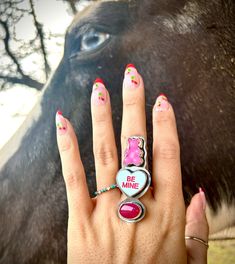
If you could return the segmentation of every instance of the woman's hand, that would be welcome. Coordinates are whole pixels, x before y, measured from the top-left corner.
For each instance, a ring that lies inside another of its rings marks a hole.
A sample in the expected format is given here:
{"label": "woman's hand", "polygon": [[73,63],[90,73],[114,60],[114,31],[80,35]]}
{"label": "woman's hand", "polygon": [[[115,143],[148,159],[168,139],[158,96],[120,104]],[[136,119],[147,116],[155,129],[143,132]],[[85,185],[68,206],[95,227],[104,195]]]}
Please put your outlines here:
{"label": "woman's hand", "polygon": [[[146,206],[146,216],[139,223],[128,223],[121,220],[117,215],[118,204],[126,198],[117,188],[101,194],[95,198],[91,199],[88,191],[84,169],[81,160],[75,133],[69,121],[58,112],[56,116],[58,145],[61,158],[63,174],[66,186],[69,210],[68,231],[68,263],[187,263],[187,249],[188,251],[188,263],[206,263],[206,247],[202,244],[192,240],[185,241],[185,231],[187,236],[196,236],[208,241],[208,229],[205,214],[205,197],[203,192],[195,195],[185,217],[185,208],[182,190],[180,155],[180,150],[174,113],[172,106],[164,95],[160,95],[157,99],[152,111],[153,133],[153,150],[152,187],[139,200]],[[93,128],[93,150],[95,161],[97,188],[99,190],[116,183],[116,175],[119,169],[118,164],[118,158],[112,122],[111,107],[109,94],[102,81],[98,78],[94,84],[91,99],[92,122]],[[144,86],[143,80],[133,65],[129,65],[126,69],[123,85],[123,113],[121,137],[122,155],[123,160],[128,138],[132,136],[141,136],[147,139],[146,124]]]}

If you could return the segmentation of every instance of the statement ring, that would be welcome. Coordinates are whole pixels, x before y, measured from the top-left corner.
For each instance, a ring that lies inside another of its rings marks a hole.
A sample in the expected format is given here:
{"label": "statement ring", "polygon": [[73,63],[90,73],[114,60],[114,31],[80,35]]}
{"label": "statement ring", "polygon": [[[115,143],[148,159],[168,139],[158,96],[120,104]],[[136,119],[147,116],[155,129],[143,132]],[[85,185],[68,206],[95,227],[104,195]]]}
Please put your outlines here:
{"label": "statement ring", "polygon": [[116,183],[121,192],[128,197],[118,205],[118,217],[124,221],[133,223],[142,220],[145,215],[146,211],[145,206],[137,199],[144,195],[150,187],[151,181],[151,176],[146,168],[147,160],[147,155],[145,139],[140,136],[133,136],[128,138],[127,147],[124,154],[123,168],[118,171],[116,178]]}

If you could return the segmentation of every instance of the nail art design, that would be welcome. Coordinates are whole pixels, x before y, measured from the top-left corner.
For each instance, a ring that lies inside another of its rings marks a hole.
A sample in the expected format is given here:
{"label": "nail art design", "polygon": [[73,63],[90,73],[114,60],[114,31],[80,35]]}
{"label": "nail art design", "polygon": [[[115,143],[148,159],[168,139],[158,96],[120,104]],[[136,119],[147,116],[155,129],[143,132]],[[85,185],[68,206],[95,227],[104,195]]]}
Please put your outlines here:
{"label": "nail art design", "polygon": [[106,88],[105,88],[103,80],[99,78],[97,78],[94,83],[93,88],[92,97],[92,101],[97,105],[104,105],[106,103],[107,99],[107,95]]}
{"label": "nail art design", "polygon": [[160,94],[157,98],[155,108],[156,111],[159,112],[165,111],[169,109],[169,105],[167,97],[163,94]]}
{"label": "nail art design", "polygon": [[137,88],[139,86],[140,80],[139,75],[137,70],[133,64],[128,64],[125,71],[124,86],[128,88]]}
{"label": "nail art design", "polygon": [[202,188],[200,186],[199,191],[201,197],[203,209],[204,211],[206,208],[206,199],[205,194]]}
{"label": "nail art design", "polygon": [[67,130],[67,126],[66,121],[63,116],[61,111],[59,109],[56,114],[56,124],[57,130],[59,134],[65,134]]}

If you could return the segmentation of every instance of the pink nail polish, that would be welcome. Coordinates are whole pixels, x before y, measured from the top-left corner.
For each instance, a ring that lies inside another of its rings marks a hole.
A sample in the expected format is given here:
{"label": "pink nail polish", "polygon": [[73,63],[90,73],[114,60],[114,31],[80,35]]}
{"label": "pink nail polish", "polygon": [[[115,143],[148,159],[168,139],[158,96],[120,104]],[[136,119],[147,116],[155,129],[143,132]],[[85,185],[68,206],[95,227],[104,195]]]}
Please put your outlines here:
{"label": "pink nail polish", "polygon": [[206,208],[206,199],[205,194],[202,188],[200,186],[199,191],[202,203],[203,210],[207,209]]}
{"label": "pink nail polish", "polygon": [[66,121],[63,116],[61,111],[59,109],[56,114],[56,124],[57,130],[59,135],[62,135],[66,133],[67,131],[67,125]]}
{"label": "pink nail polish", "polygon": [[139,74],[137,70],[133,64],[128,64],[126,67],[124,77],[124,87],[127,88],[136,88],[138,87],[140,83],[140,79]]}
{"label": "pink nail polish", "polygon": [[96,105],[104,105],[106,103],[107,99],[107,92],[105,87],[104,84],[103,80],[99,78],[97,78],[94,83],[93,87],[92,96],[92,102]]}
{"label": "pink nail polish", "polygon": [[166,111],[169,109],[169,105],[167,97],[163,94],[161,94],[157,97],[155,105],[155,109],[157,112],[161,112]]}

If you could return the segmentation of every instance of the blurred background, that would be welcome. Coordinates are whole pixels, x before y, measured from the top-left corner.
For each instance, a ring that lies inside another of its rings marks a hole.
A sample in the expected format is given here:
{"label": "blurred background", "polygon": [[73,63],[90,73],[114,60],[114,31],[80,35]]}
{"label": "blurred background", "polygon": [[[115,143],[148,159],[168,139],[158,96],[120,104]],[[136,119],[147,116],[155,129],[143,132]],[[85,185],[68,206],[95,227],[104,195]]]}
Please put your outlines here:
{"label": "blurred background", "polygon": [[8,141],[25,119],[28,113],[34,105],[44,85],[57,66],[63,54],[64,36],[67,28],[77,11],[77,0],[1,0],[0,3],[0,123],[3,125],[0,133],[0,150],[7,141]]}
{"label": "blurred background", "polygon": [[[63,53],[64,36],[67,28],[71,22],[78,9],[77,0],[0,0],[0,122],[1,126],[0,137],[0,150],[17,130],[24,120],[36,102],[44,85],[59,63]],[[209,251],[209,263],[214,264],[235,264],[235,241],[211,241]],[[85,2],[78,8],[84,8]]]}

